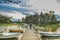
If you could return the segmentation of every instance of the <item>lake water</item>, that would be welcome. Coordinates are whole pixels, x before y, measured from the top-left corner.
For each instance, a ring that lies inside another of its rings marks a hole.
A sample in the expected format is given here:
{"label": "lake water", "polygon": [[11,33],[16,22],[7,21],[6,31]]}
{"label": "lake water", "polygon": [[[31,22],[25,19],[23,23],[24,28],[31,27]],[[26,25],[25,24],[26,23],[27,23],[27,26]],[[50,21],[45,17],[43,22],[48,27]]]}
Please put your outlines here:
{"label": "lake water", "polygon": [[42,37],[41,40],[60,40],[60,37]]}
{"label": "lake water", "polygon": [[16,26],[0,26],[0,31],[3,31],[4,33],[4,29],[7,33],[9,29],[19,29],[19,27],[15,25]]}
{"label": "lake water", "polygon": [[19,40],[16,38],[9,38],[7,39],[0,39],[1,40]]}
{"label": "lake water", "polygon": [[[0,31],[3,31],[4,33],[4,28],[8,28],[8,26],[0,26]],[[1,40],[19,40],[16,38],[8,38],[6,39],[0,39]]]}
{"label": "lake water", "polygon": [[[41,40],[60,40],[60,37],[41,37]],[[16,38],[11,38],[9,39],[0,39],[1,40],[19,40]],[[4,28],[8,28],[8,26],[0,26],[0,31],[4,30],[2,29]]]}
{"label": "lake water", "polygon": [[0,26],[0,31],[3,31],[4,28],[9,28],[6,26]]}
{"label": "lake water", "polygon": [[41,40],[60,40],[60,36],[43,36],[40,34],[38,34],[40,39]]}

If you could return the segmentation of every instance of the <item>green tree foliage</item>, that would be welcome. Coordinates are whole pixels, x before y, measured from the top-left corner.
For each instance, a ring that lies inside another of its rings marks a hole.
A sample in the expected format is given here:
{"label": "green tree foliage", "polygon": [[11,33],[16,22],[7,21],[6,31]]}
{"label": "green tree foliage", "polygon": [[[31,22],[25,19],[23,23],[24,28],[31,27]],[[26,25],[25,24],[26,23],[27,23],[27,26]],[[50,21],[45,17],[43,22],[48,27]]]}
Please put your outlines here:
{"label": "green tree foliage", "polygon": [[38,24],[39,20],[39,15],[36,13],[37,14],[33,15],[32,20],[33,24]]}
{"label": "green tree foliage", "polygon": [[39,24],[39,23],[45,25],[43,24],[55,23],[57,22],[57,20],[54,14],[54,11],[50,11],[49,13],[45,13],[41,12],[39,16],[37,12],[36,14],[30,16],[26,16],[24,20],[27,24],[28,23]]}
{"label": "green tree foliage", "polygon": [[24,16],[22,19],[22,22],[25,22]]}
{"label": "green tree foliage", "polygon": [[30,17],[28,16],[26,16],[25,21],[27,23],[29,23],[30,19]]}
{"label": "green tree foliage", "polygon": [[11,22],[10,19],[10,17],[4,16],[0,14],[0,23],[7,23]]}
{"label": "green tree foliage", "polygon": [[54,11],[50,11],[49,14],[49,22],[52,23],[56,23],[57,21],[57,20],[54,14]]}
{"label": "green tree foliage", "polygon": [[40,24],[44,24],[44,16],[42,11],[40,14]]}
{"label": "green tree foliage", "polygon": [[34,15],[26,16],[25,21],[27,23],[31,23],[36,24],[40,21],[38,21],[39,19],[39,15],[37,14]]}

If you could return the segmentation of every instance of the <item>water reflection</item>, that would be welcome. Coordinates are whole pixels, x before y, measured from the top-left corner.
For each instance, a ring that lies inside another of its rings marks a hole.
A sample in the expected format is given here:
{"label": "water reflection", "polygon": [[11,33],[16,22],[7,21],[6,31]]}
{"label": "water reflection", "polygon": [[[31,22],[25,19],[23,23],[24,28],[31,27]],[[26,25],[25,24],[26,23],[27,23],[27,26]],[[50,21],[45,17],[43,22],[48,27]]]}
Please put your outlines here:
{"label": "water reflection", "polygon": [[[4,32],[8,32],[8,31],[10,27],[11,26],[0,26],[0,33],[1,31]],[[19,40],[16,38],[0,38],[0,40]],[[5,28],[6,28],[6,29],[5,30]]]}
{"label": "water reflection", "polygon": [[16,38],[8,38],[6,39],[0,39],[1,40],[19,40]]}
{"label": "water reflection", "polygon": [[60,36],[58,37],[42,37],[41,40],[60,40]]}
{"label": "water reflection", "polygon": [[18,29],[20,28],[16,25],[12,26],[0,26],[0,33],[1,31],[5,32],[9,32],[9,29]]}
{"label": "water reflection", "polygon": [[0,26],[0,31],[3,31],[4,28],[8,28],[5,26]]}

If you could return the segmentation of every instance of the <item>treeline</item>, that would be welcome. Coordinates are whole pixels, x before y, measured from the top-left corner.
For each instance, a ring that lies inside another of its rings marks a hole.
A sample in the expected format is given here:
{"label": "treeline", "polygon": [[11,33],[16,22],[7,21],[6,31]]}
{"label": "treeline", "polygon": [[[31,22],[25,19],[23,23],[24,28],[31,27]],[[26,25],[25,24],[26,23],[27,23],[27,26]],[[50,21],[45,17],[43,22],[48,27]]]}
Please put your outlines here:
{"label": "treeline", "polygon": [[10,17],[2,15],[1,13],[0,16],[0,23],[10,23],[11,22]]}
{"label": "treeline", "polygon": [[39,16],[37,12],[36,14],[29,16],[24,17],[26,18],[22,18],[22,22],[28,23],[39,24],[43,25],[46,24],[52,24],[57,23],[57,19],[55,15],[54,16],[54,11],[49,11],[49,13],[45,13],[41,12]]}

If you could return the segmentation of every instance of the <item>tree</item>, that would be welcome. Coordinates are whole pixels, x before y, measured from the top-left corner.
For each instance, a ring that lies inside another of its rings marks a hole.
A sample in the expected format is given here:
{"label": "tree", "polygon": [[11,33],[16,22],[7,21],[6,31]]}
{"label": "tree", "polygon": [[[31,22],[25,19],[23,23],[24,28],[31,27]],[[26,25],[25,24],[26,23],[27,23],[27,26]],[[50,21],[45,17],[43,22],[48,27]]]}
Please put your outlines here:
{"label": "tree", "polygon": [[38,14],[34,14],[34,15],[27,16],[25,17],[25,21],[26,23],[30,23],[37,24],[39,19],[38,17],[40,16]]}
{"label": "tree", "polygon": [[7,16],[3,16],[1,13],[0,16],[0,23],[7,23],[11,22],[10,19],[11,18]]}
{"label": "tree", "polygon": [[49,15],[50,14],[46,13],[44,15],[44,24],[48,24],[49,20]]}
{"label": "tree", "polygon": [[23,16],[22,21],[23,22],[25,22],[25,18]]}
{"label": "tree", "polygon": [[37,14],[33,15],[32,20],[33,24],[38,24],[39,20],[39,15],[36,13]]}
{"label": "tree", "polygon": [[50,11],[49,14],[50,19],[49,17],[49,19],[51,23],[53,23],[57,22],[57,20],[54,14],[54,11]]}
{"label": "tree", "polygon": [[30,20],[29,16],[26,16],[25,19],[25,23],[29,23],[30,21]]}
{"label": "tree", "polygon": [[41,12],[40,17],[40,24],[44,24],[44,17],[43,12]]}

